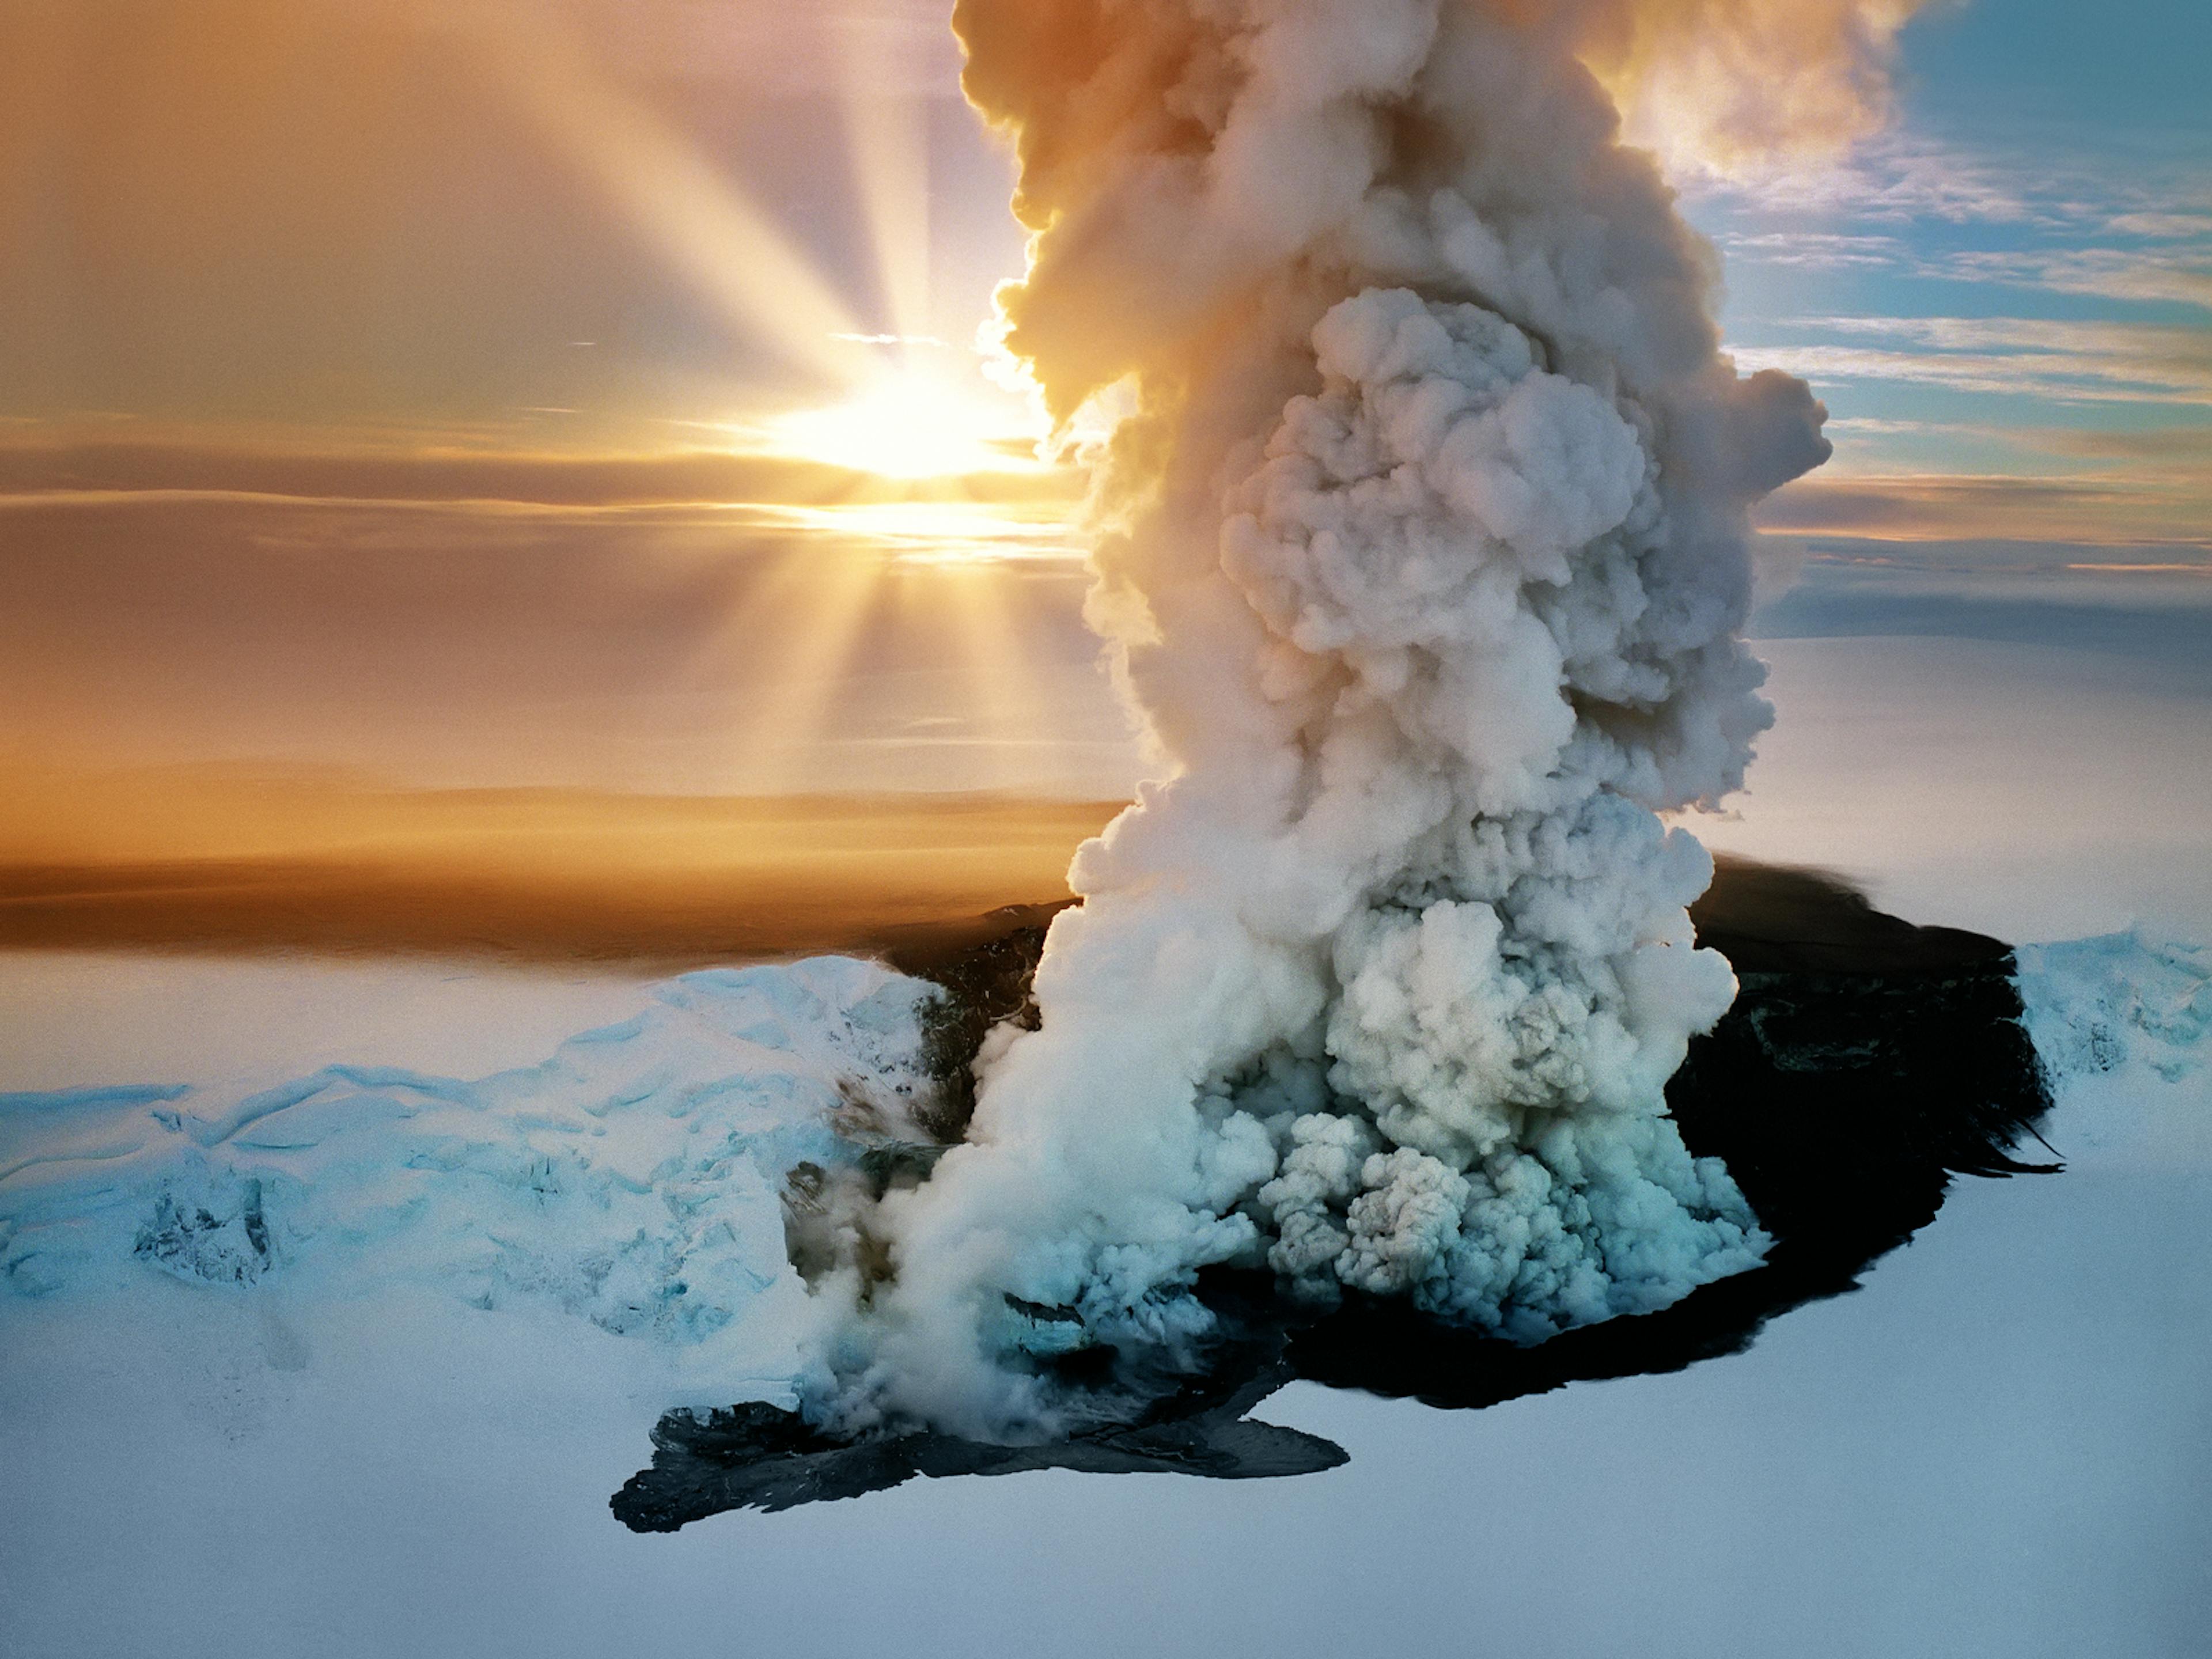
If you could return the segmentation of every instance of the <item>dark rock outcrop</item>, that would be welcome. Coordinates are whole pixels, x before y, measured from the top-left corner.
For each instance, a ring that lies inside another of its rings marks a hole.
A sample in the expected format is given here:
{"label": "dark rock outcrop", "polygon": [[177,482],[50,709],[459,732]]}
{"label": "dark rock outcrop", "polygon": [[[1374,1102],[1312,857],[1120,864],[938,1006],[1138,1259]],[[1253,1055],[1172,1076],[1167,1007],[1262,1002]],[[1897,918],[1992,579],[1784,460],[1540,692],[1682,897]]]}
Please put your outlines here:
{"label": "dark rock outcrop", "polygon": [[635,1531],[671,1531],[704,1516],[742,1507],[771,1511],[888,1489],[917,1476],[994,1475],[1055,1468],[1100,1474],[1176,1473],[1219,1479],[1269,1478],[1318,1472],[1346,1462],[1347,1455],[1330,1441],[1251,1419],[1245,1414],[1294,1375],[1283,1358],[1284,1332],[1261,1329],[1225,1344],[1204,1376],[1184,1381],[1130,1420],[1079,1430],[1063,1441],[1029,1446],[999,1445],[925,1431],[841,1442],[814,1431],[798,1414],[757,1402],[701,1414],[679,1411],[664,1415],[653,1430],[654,1460],[611,1500],[615,1515]]}
{"label": "dark rock outcrop", "polygon": [[249,1284],[257,1281],[270,1264],[271,1251],[260,1180],[248,1178],[228,1194],[204,1194],[196,1200],[164,1188],[157,1196],[154,1214],[138,1228],[132,1250],[137,1258],[185,1279],[225,1284]]}

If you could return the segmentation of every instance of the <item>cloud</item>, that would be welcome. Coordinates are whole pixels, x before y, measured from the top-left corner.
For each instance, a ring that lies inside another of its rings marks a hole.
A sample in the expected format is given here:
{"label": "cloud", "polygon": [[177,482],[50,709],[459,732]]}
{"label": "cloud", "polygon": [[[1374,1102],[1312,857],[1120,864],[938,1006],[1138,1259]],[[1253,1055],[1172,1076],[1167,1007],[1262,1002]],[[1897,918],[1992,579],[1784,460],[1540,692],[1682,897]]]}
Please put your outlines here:
{"label": "cloud", "polygon": [[880,949],[933,923],[961,922],[1010,901],[1061,899],[1071,850],[1112,816],[1113,806],[977,793],[732,796],[651,794],[562,787],[414,790],[335,769],[284,763],[166,765],[121,769],[54,764],[0,750],[0,936],[12,945],[401,951],[704,963],[752,956]]}
{"label": "cloud", "polygon": [[2136,301],[2181,304],[2212,310],[2212,258],[2201,252],[2080,247],[2051,251],[1957,252],[1931,264],[1929,271],[1954,279]]}
{"label": "cloud", "polygon": [[896,479],[834,465],[771,454],[700,449],[639,454],[413,448],[331,447],[230,443],[193,438],[93,441],[24,436],[0,438],[0,510],[9,499],[152,493],[274,497],[310,501],[462,504],[584,510],[767,506],[823,509],[920,502],[1066,505],[1080,491],[1080,479],[1066,470],[1021,466],[939,478]]}
{"label": "cloud", "polygon": [[2120,167],[2072,154],[1969,151],[1923,135],[1893,132],[1875,137],[1838,157],[1809,166],[1789,162],[1692,184],[1692,198],[1730,216],[1719,233],[1723,245],[1740,258],[1796,269],[1890,270],[1913,276],[2153,303],[2212,307],[2212,209],[2185,162]]}
{"label": "cloud", "polygon": [[1804,479],[1777,493],[1760,508],[1757,521],[1767,531],[1792,535],[1844,534],[1904,541],[1948,541],[1989,538],[2115,546],[2166,544],[2212,550],[2206,490],[2201,479],[2164,484],[2148,480],[2091,477],[2072,479],[2009,476],[1869,476]]}
{"label": "cloud", "polygon": [[[874,483],[814,468],[682,455],[671,460],[288,453],[149,444],[82,447],[0,446],[0,743],[91,757],[269,756],[338,760],[435,782],[586,781],[611,787],[974,787],[1019,778],[1054,790],[1126,787],[1128,742],[1079,619],[1082,573],[1066,543],[1066,500],[969,501],[933,483],[936,499],[870,499]],[[920,754],[905,735],[912,720],[955,718],[971,750]]]}
{"label": "cloud", "polygon": [[2053,206],[2040,198],[2048,176],[2027,172],[2007,158],[1973,153],[1917,132],[1894,131],[1872,135],[1843,152],[1810,159],[1784,155],[1771,164],[1691,180],[1689,190],[1692,201],[1713,201],[1796,222],[1845,218],[1858,223],[1905,226],[1921,220],[1955,225],[2026,225],[2051,219]]}
{"label": "cloud", "polygon": [[2212,336],[2200,330],[2159,325],[2013,318],[1831,316],[1784,319],[1770,325],[1779,331],[1887,339],[1898,345],[1868,346],[1819,342],[1735,348],[1739,364],[1799,374],[1821,386],[1864,380],[1916,383],[1963,392],[2060,402],[2212,404]]}
{"label": "cloud", "polygon": [[1620,104],[1630,140],[1654,147],[1674,166],[1740,173],[1772,167],[1777,159],[1836,155],[1879,131],[1890,115],[1890,76],[1899,34],[1925,0],[1593,0],[1559,7],[1564,27],[1578,31],[1578,52]]}
{"label": "cloud", "polygon": [[2119,214],[2108,222],[2106,228],[2113,234],[2150,240],[2185,240],[2212,239],[2212,212],[2139,211]]}
{"label": "cloud", "polygon": [[2144,429],[2087,430],[2071,428],[2042,428],[2021,434],[2054,453],[2162,467],[2170,464],[2205,469],[2201,477],[2212,480],[2212,426],[2175,426]]}
{"label": "cloud", "polygon": [[[1923,448],[1925,440],[1967,440],[2005,447],[2027,457],[2057,457],[2119,464],[2130,476],[2143,477],[2212,463],[2212,424],[2116,428],[1963,422],[1866,416],[1832,418],[1823,429],[1830,437],[1842,440],[1904,438]],[[1854,472],[1844,459],[1837,464]]]}
{"label": "cloud", "polygon": [[1832,439],[1860,436],[1911,436],[1987,432],[1990,428],[1947,422],[1868,416],[1831,417],[1823,428],[1824,434]]}
{"label": "cloud", "polygon": [[1907,244],[1899,237],[1887,234],[1790,231],[1725,234],[1719,240],[1730,255],[1785,268],[1821,270],[1894,269],[1907,262]]}

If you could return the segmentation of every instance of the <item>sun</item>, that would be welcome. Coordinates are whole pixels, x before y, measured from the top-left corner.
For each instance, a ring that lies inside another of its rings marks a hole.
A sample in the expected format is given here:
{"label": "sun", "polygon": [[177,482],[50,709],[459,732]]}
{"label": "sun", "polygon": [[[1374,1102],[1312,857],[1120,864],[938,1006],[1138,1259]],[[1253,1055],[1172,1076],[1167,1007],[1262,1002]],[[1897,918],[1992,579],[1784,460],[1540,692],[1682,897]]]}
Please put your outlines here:
{"label": "sun", "polygon": [[885,368],[842,403],[785,414],[769,422],[769,436],[776,447],[795,456],[894,478],[924,478],[1003,471],[1036,465],[1024,452],[1030,438],[1022,431],[1021,414],[1007,402],[988,399],[948,377],[904,367]]}

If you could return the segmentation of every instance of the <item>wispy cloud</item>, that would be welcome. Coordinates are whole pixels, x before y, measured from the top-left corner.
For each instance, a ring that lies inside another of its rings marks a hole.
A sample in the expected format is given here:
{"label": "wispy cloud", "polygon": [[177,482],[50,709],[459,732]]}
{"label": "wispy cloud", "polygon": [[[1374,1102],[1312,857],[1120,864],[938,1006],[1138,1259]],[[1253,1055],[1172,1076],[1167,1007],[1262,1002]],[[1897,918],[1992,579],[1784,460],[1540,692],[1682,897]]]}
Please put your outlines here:
{"label": "wispy cloud", "polygon": [[1868,416],[1832,417],[1822,428],[1828,436],[1906,437],[1967,434],[1980,435],[1990,428],[1967,423]]}
{"label": "wispy cloud", "polygon": [[1960,280],[2144,302],[2169,302],[2212,309],[2212,251],[2083,247],[2049,251],[2009,252],[1968,251],[1922,264],[1922,272]]}
{"label": "wispy cloud", "polygon": [[2069,543],[2087,546],[2173,546],[2212,552],[2212,526],[2202,488],[2121,477],[2038,478],[2013,476],[1912,475],[1829,477],[1817,475],[1785,488],[1763,505],[1758,520],[1767,530],[1796,535],[1845,534],[1911,542],[1983,538]]}
{"label": "wispy cloud", "polygon": [[2120,462],[2161,468],[2175,465],[2204,469],[2198,476],[2212,491],[2212,425],[2112,431],[2050,428],[2025,434],[2033,441],[2053,453],[2095,460]]}
{"label": "wispy cloud", "polygon": [[1063,509],[1080,491],[1080,477],[1070,469],[1027,465],[938,478],[896,479],[817,461],[769,454],[700,449],[653,454],[325,449],[194,441],[74,442],[29,440],[0,443],[0,507],[38,500],[149,495],[261,497],[326,503],[471,504],[587,511],[681,507],[802,508],[815,511],[908,507],[928,501],[973,508],[989,504],[1031,504]]}
{"label": "wispy cloud", "polygon": [[1784,325],[1834,332],[1910,338],[1945,350],[2067,351],[2155,362],[2185,359],[2212,365],[2212,335],[2196,328],[2102,320],[2007,317],[1832,315],[1786,319]]}
{"label": "wispy cloud", "polygon": [[1902,132],[1879,138],[1827,165],[1703,183],[1691,192],[1730,220],[1718,237],[1733,258],[1795,270],[1894,272],[1905,276],[2148,303],[2212,307],[2212,201],[2184,161],[2152,167],[2090,164],[2077,158],[1971,152]]}
{"label": "wispy cloud", "polygon": [[2120,214],[2111,220],[2106,228],[2118,234],[2151,240],[2176,240],[2212,237],[2212,212],[2141,211]]}
{"label": "wispy cloud", "polygon": [[1907,248],[1900,239],[1887,234],[1790,231],[1728,234],[1721,239],[1723,247],[1734,257],[1753,258],[1762,264],[1801,270],[1877,270],[1899,268],[1907,261]]}
{"label": "wispy cloud", "polygon": [[1844,154],[1808,165],[1791,165],[1697,182],[1690,194],[1768,214],[1902,225],[1929,218],[1953,223],[2024,224],[2051,217],[2053,204],[2040,200],[2036,183],[1999,159],[1975,155],[1907,131],[1879,135]]}
{"label": "wispy cloud", "polygon": [[1817,342],[1734,349],[1739,368],[1747,372],[1771,368],[1799,375],[1822,387],[1861,381],[1915,384],[1963,392],[2068,403],[2212,405],[2212,358],[2201,349],[2189,355],[2165,355],[2132,342],[2126,347],[2068,342],[2057,326],[2046,344],[2020,343],[1972,349],[1913,336],[1916,323],[1946,319],[1849,319],[1868,333],[1889,333],[1921,349]]}

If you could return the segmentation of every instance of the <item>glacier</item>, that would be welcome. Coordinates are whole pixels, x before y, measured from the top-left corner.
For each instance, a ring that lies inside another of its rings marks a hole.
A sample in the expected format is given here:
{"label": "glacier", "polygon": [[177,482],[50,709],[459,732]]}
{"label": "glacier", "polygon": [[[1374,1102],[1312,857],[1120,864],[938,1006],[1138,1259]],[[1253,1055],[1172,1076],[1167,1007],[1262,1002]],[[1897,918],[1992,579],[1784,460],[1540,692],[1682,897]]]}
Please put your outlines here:
{"label": "glacier", "polygon": [[790,964],[692,972],[654,987],[635,1017],[570,1037],[538,1065],[460,1080],[394,1066],[332,1066],[266,1087],[228,1090],[168,1083],[0,1095],[0,1284],[18,1297],[90,1295],[152,1268],[197,1284],[237,1288],[278,1282],[323,1298],[426,1287],[481,1310],[544,1304],[615,1334],[712,1351],[749,1325],[788,1329],[805,1294],[786,1255],[781,1193],[794,1169],[851,1165],[880,1141],[921,1139],[910,1117],[934,1096],[922,1059],[922,1016],[937,988],[867,961],[825,957]]}

